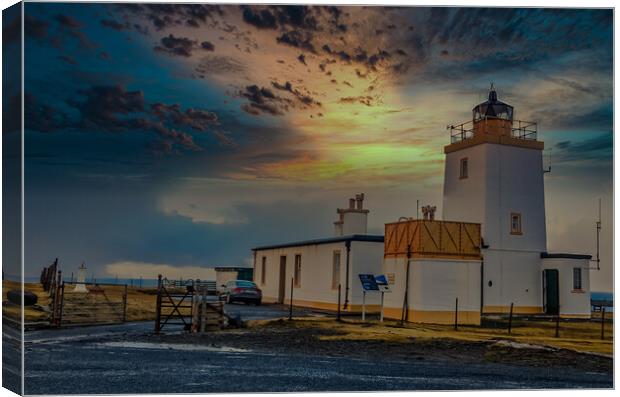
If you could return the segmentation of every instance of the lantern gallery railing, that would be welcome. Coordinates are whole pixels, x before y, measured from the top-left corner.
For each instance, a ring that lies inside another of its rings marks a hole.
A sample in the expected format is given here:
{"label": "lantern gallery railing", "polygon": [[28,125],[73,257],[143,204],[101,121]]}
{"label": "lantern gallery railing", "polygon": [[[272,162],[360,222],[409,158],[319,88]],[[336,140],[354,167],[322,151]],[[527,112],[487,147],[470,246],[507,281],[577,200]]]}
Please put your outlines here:
{"label": "lantern gallery railing", "polygon": [[[518,120],[514,120],[510,129],[510,135],[512,138],[537,141],[537,123],[533,122]],[[473,138],[476,130],[473,120],[456,125],[450,125],[446,127],[450,131],[451,143],[454,143]],[[478,123],[482,122],[483,123],[487,121],[487,117],[476,122]],[[488,120],[492,120],[492,118],[488,118]]]}

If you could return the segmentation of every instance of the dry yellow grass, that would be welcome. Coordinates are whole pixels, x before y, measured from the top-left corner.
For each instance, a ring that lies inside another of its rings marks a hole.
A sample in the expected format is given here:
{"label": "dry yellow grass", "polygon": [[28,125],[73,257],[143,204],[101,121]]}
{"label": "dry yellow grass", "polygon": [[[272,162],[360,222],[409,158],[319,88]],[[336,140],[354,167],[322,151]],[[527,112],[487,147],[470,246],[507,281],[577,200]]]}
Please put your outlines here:
{"label": "dry yellow grass", "polygon": [[[155,320],[155,303],[156,299],[155,288],[140,288],[129,287],[127,299],[127,321]],[[30,323],[49,321],[49,306],[51,302],[48,293],[43,290],[41,284],[37,283],[24,283],[25,289],[36,294],[38,298],[38,303],[34,306],[28,306],[24,308],[25,322]],[[21,321],[21,306],[8,303],[7,298],[7,292],[11,290],[19,290],[21,287],[19,282],[3,280],[2,286],[3,300],[3,315],[17,321]],[[103,286],[106,298],[113,302],[122,302],[122,296],[124,292],[124,287],[118,286]],[[66,297],[70,295],[71,286],[66,285],[65,289]]]}
{"label": "dry yellow grass", "polygon": [[[560,323],[560,337],[555,339],[555,323],[551,321],[514,321],[511,335],[504,329],[473,326],[459,326],[456,332],[452,326],[443,325],[407,323],[401,327],[398,322],[388,320],[384,323],[372,322],[363,323],[357,320],[347,319],[337,323],[334,319],[308,318],[296,318],[295,325],[300,327],[309,326],[337,330],[342,334],[321,336],[322,339],[370,339],[407,342],[410,338],[425,339],[432,339],[436,338],[475,341],[508,340],[513,342],[569,349],[582,352],[588,352],[609,355],[613,354],[613,323],[605,323],[605,340],[600,339],[600,323],[585,321]],[[269,320],[250,321],[250,326],[261,326],[269,323]]]}

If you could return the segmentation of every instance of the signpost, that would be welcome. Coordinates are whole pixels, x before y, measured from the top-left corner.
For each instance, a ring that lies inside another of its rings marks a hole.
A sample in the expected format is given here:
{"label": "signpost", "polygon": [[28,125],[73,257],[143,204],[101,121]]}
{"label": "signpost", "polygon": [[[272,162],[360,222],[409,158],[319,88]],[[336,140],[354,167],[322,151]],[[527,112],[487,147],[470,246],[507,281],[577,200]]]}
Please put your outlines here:
{"label": "signpost", "polygon": [[384,293],[389,292],[387,293],[391,292],[388,285],[388,280],[385,275],[378,275],[374,278],[376,282],[380,292],[381,292],[381,301],[380,322],[383,322],[384,316]]}
{"label": "signpost", "polygon": [[359,274],[359,277],[362,284],[363,290],[363,294],[362,317],[362,321],[365,321],[365,312],[366,310],[365,305],[366,291],[378,291],[379,289],[375,277],[371,274]]}
{"label": "signpost", "polygon": [[391,292],[388,286],[388,281],[385,275],[379,275],[375,276],[371,274],[359,274],[359,277],[362,284],[363,292],[362,319],[362,321],[365,321],[365,317],[366,307],[365,308],[366,292],[369,291],[377,291],[381,292],[381,304],[380,321],[383,322],[384,292]]}

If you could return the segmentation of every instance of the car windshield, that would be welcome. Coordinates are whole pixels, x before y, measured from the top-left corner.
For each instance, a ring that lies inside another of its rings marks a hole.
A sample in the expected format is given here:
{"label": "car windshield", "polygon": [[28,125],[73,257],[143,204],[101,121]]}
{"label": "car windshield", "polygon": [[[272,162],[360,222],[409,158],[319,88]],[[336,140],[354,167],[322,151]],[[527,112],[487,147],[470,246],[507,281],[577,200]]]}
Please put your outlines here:
{"label": "car windshield", "polygon": [[239,287],[248,287],[253,288],[257,286],[252,282],[248,281],[247,281],[237,281],[236,284]]}

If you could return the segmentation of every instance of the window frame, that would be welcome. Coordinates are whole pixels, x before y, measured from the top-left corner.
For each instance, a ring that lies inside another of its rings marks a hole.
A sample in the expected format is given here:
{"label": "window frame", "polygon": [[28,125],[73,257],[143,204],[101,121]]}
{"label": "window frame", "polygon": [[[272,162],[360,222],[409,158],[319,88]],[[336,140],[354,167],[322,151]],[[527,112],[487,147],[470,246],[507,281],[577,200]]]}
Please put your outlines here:
{"label": "window frame", "polygon": [[266,256],[262,256],[261,261],[261,285],[265,285],[266,283],[266,274],[267,258]]}
{"label": "window frame", "polygon": [[469,173],[469,164],[468,157],[465,157],[460,159],[459,164],[459,179],[468,179]]}
{"label": "window frame", "polygon": [[[522,227],[522,218],[521,213],[512,212],[510,215],[510,234],[513,235],[521,235],[523,234]],[[516,217],[518,222],[518,223],[516,230],[513,226],[513,218]]]}
{"label": "window frame", "polygon": [[[583,291],[583,275],[582,268],[578,267],[574,267],[573,270],[573,291],[579,291],[579,292]],[[578,273],[578,277],[574,277],[577,275]],[[578,281],[578,286],[576,282],[576,281]]]}
{"label": "window frame", "polygon": [[[338,289],[338,285],[340,284],[341,274],[341,261],[342,259],[340,250],[334,250],[332,254],[332,282],[331,289],[334,290]],[[337,268],[338,270],[336,275],[336,263],[337,264]],[[336,255],[338,258],[338,262],[336,262]]]}
{"label": "window frame", "polygon": [[294,264],[293,275],[294,282],[293,283],[295,288],[300,288],[301,286],[301,254],[295,254]]}

